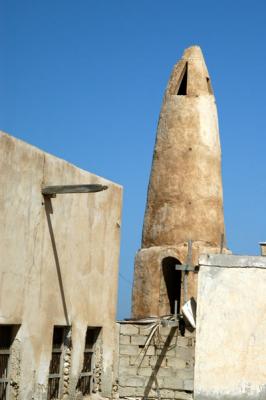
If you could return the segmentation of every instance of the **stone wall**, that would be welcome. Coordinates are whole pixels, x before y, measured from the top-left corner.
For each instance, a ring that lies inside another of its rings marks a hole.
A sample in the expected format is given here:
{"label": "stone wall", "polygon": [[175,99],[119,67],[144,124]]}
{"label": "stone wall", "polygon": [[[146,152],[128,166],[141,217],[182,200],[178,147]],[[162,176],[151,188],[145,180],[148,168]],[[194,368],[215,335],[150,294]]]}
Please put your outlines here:
{"label": "stone wall", "polygon": [[123,323],[118,324],[119,334],[119,375],[118,379],[119,387],[119,398],[133,397],[138,398],[154,398],[165,399],[188,400],[192,399],[193,385],[194,354],[195,336],[187,331],[183,337],[177,327],[168,327],[158,326],[148,347],[145,349],[145,344],[151,332],[155,328],[155,324],[138,324]]}

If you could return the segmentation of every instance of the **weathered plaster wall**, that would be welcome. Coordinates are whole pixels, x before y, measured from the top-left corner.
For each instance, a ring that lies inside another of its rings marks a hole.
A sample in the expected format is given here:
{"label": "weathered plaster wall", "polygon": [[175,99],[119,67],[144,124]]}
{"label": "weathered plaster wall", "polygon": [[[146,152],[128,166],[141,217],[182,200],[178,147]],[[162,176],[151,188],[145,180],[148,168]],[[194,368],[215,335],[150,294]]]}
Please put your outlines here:
{"label": "weathered plaster wall", "polygon": [[[213,248],[209,252],[220,251],[220,246],[224,236],[223,198],[222,188],[221,169],[221,154],[217,112],[215,100],[210,84],[209,74],[201,50],[197,45],[185,50],[181,60],[175,65],[166,90],[159,119],[155,146],[149,184],[144,222],[141,248],[136,256],[133,293],[132,314],[136,318],[154,315],[159,316],[170,313],[166,299],[162,299],[159,288],[163,286],[162,277],[162,259],[167,252],[170,257],[176,257],[180,263],[185,263],[187,258],[186,242],[191,239],[196,244],[193,249],[196,255],[204,252],[206,247]],[[196,276],[190,273],[188,281],[188,292],[196,298]],[[180,95],[179,90],[182,83],[184,87]]]}
{"label": "weathered plaster wall", "polygon": [[[221,154],[216,104],[214,96],[208,85],[209,75],[200,47],[194,46],[185,50],[182,59],[175,65],[166,90],[159,119],[156,141],[150,178],[142,241],[142,248],[154,246],[175,245],[188,240],[200,240],[219,246],[224,229],[223,202],[221,172]],[[183,74],[183,70],[187,64],[186,92],[179,96],[178,90]]]}
{"label": "weathered plaster wall", "polygon": [[198,284],[197,333],[195,364],[195,400],[264,400],[266,396],[266,297],[266,257],[237,256],[229,255],[207,255],[200,258],[200,268]]}
{"label": "weathered plaster wall", "polygon": [[[122,190],[120,186],[82,170],[62,160],[45,153],[2,132],[0,136],[0,251],[0,324],[22,324],[17,336],[20,343],[20,377],[19,388],[22,399],[44,399],[51,352],[53,325],[72,325],[72,341],[71,378],[76,381],[81,368],[86,326],[102,326],[103,357],[102,395],[111,394],[112,378],[112,368],[115,334],[114,324],[117,298],[117,284],[121,215],[121,200]],[[107,191],[91,194],[75,194],[59,195],[55,198],[44,200],[41,191],[42,185],[71,184],[82,183],[97,183],[107,185]]]}
{"label": "weathered plaster wall", "polygon": [[194,350],[195,340],[194,335],[190,333],[186,330],[185,336],[181,336],[180,332],[177,328],[165,327],[160,326],[157,330],[146,351],[144,351],[144,346],[153,328],[152,324],[143,325],[122,323],[118,324],[119,336],[119,361],[118,384],[119,398],[131,398],[192,400],[194,365]]}

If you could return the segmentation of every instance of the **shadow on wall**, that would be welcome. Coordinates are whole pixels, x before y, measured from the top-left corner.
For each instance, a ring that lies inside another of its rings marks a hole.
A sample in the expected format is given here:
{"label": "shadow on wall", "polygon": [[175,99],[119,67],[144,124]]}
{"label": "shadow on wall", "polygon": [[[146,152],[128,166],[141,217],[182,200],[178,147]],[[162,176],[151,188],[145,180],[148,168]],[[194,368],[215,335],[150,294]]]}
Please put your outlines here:
{"label": "shadow on wall", "polygon": [[58,279],[60,291],[64,313],[65,318],[66,322],[66,325],[70,325],[69,321],[67,308],[64,289],[61,271],[59,259],[57,250],[56,245],[52,224],[50,215],[53,214],[53,209],[51,199],[49,196],[44,196],[44,202],[45,210],[47,221],[52,246],[54,257],[56,268]]}
{"label": "shadow on wall", "polygon": [[164,344],[161,352],[156,362],[155,366],[147,384],[144,391],[144,399],[147,399],[154,383],[155,383],[156,388],[160,388],[157,380],[157,376],[159,369],[160,371],[161,366],[166,354],[169,349],[169,347],[176,332],[177,328],[178,327],[173,327],[170,332]]}

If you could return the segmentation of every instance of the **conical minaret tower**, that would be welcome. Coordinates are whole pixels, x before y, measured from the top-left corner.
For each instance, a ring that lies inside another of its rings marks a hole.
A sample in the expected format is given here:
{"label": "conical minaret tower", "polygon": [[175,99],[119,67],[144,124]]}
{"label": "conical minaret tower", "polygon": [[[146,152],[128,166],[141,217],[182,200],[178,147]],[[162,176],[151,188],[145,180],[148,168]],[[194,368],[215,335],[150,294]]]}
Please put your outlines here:
{"label": "conical minaret tower", "polygon": [[160,115],[149,185],[144,223],[141,249],[137,254],[135,262],[135,272],[133,292],[133,317],[159,316],[172,313],[176,301],[179,309],[185,297],[196,296],[197,276],[191,271],[185,279],[187,287],[184,289],[184,272],[175,269],[175,265],[186,263],[188,251],[188,240],[192,241],[192,258],[196,265],[199,253],[220,252],[220,247],[224,237],[224,224],[221,170],[221,154],[216,106],[209,75],[201,50],[197,45],[185,50],[182,59],[175,65],[166,90]]}

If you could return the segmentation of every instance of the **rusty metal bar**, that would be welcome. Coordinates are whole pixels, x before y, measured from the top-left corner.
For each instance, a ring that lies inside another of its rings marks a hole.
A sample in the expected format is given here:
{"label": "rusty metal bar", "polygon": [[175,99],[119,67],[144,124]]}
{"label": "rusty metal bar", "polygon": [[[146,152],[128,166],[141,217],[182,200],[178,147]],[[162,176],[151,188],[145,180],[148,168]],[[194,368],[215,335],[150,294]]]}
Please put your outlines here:
{"label": "rusty metal bar", "polygon": [[193,271],[191,272],[195,272],[195,266],[186,264],[177,264],[175,267],[176,270],[184,271],[188,272]]}

